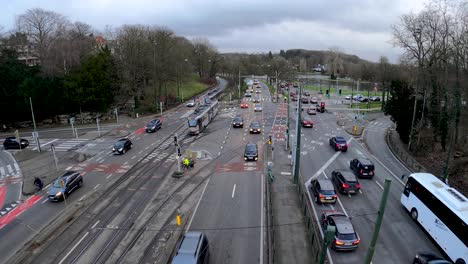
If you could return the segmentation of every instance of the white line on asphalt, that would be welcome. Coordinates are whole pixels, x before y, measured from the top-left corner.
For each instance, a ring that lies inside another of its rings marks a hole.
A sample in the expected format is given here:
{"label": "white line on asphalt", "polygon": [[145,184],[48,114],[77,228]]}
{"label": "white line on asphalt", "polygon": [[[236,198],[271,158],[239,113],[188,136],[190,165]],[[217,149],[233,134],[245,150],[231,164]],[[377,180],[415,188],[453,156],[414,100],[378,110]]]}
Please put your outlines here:
{"label": "white line on asphalt", "polygon": [[197,203],[193,212],[190,220],[187,226],[185,231],[189,230],[195,215],[198,209],[200,203],[204,195],[206,189],[210,180],[210,178],[209,177],[204,187],[198,202]]}
{"label": "white line on asphalt", "polygon": [[289,175],[287,176],[291,175],[291,172],[282,172],[279,174],[284,175]]}
{"label": "white line on asphalt", "polygon": [[235,195],[236,185],[236,184],[234,184],[232,192],[232,197],[233,199]]}
{"label": "white line on asphalt", "polygon": [[349,216],[345,209],[344,208],[344,207],[340,199],[338,197],[337,199],[338,203],[339,203],[341,208],[343,212],[343,214],[344,212],[346,216]]}
{"label": "white line on asphalt", "polygon": [[0,167],[0,174],[1,176],[5,175],[5,171],[4,167]]}
{"label": "white line on asphalt", "polygon": [[221,152],[218,152],[218,156],[220,156]]}
{"label": "white line on asphalt", "polygon": [[86,196],[87,195],[83,195],[79,200],[80,201],[82,201]]}
{"label": "white line on asphalt", "polygon": [[128,161],[127,161],[122,165],[127,165],[128,163]]}
{"label": "white line on asphalt", "polygon": [[134,157],[133,155],[131,159],[135,159],[136,158],[136,154]]}
{"label": "white line on asphalt", "polygon": [[[385,168],[398,182],[402,184],[402,186],[405,186],[405,183],[389,169],[376,157],[371,153],[369,151],[369,154]],[[404,165],[403,167],[406,169],[406,168]],[[394,159],[398,160],[397,158]],[[392,154],[393,156],[393,153]]]}
{"label": "white line on asphalt", "polygon": [[40,203],[43,204],[49,200],[47,199],[45,199],[45,200]]}
{"label": "white line on asphalt", "polygon": [[263,241],[264,223],[264,194],[264,178],[266,178],[262,176],[261,179],[261,208],[260,227],[261,225],[260,234],[260,263],[263,263],[263,246],[264,242]]}
{"label": "white line on asphalt", "polygon": [[90,232],[86,232],[85,234],[73,247],[65,256],[59,263],[60,264],[62,264],[68,257],[75,248],[84,240],[89,233]]}
{"label": "white line on asphalt", "polygon": [[110,174],[105,178],[108,179],[111,177],[112,177],[113,174]]}
{"label": "white line on asphalt", "polygon": [[101,184],[97,184],[94,188],[95,189],[97,189],[100,185]]}
{"label": "white line on asphalt", "polygon": [[11,165],[9,163],[7,166],[8,171],[10,174],[13,173],[13,169]]}
{"label": "white line on asphalt", "polygon": [[324,171],[339,155],[343,152],[339,151],[341,152],[337,152],[320,168],[310,179],[316,178],[316,177],[321,174],[320,173],[324,172]]}
{"label": "white line on asphalt", "polygon": [[100,221],[99,219],[91,228],[92,229],[93,229],[97,226]]}
{"label": "white line on asphalt", "polygon": [[223,144],[227,143],[225,142],[227,141],[223,141]]}
{"label": "white line on asphalt", "polygon": [[67,171],[72,169],[72,166],[70,166],[66,168]]}
{"label": "white line on asphalt", "polygon": [[88,172],[84,171],[86,172],[82,172],[81,174],[82,176],[86,174]]}
{"label": "white line on asphalt", "polygon": [[144,151],[140,151],[140,152],[137,153],[140,154]]}
{"label": "white line on asphalt", "polygon": [[[60,139],[55,139],[53,140],[52,140],[48,142],[41,145],[40,146],[42,147],[54,142]],[[31,150],[36,150],[39,148],[36,147]]]}
{"label": "white line on asphalt", "polygon": [[145,150],[148,149],[149,149],[149,147],[148,145],[145,149]]}
{"label": "white line on asphalt", "polygon": [[383,190],[384,189],[382,185],[377,181],[374,182]]}
{"label": "white line on asphalt", "polygon": [[359,193],[362,194],[362,190],[360,189],[359,188]]}
{"label": "white line on asphalt", "polygon": [[363,153],[357,149],[354,150],[360,155],[363,156]]}
{"label": "white line on asphalt", "polygon": [[219,147],[222,149],[223,149],[223,146]]}

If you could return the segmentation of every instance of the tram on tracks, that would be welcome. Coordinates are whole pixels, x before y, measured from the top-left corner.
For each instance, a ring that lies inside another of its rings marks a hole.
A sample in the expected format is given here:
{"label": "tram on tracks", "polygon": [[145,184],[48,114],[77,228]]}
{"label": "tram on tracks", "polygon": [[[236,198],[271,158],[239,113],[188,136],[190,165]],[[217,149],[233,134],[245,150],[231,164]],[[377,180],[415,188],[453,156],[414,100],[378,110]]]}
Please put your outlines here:
{"label": "tram on tracks", "polygon": [[188,119],[189,135],[197,135],[201,133],[208,125],[214,118],[217,114],[219,105],[217,100],[214,96],[212,100],[208,97],[204,97],[197,102],[197,107],[192,114],[189,115]]}

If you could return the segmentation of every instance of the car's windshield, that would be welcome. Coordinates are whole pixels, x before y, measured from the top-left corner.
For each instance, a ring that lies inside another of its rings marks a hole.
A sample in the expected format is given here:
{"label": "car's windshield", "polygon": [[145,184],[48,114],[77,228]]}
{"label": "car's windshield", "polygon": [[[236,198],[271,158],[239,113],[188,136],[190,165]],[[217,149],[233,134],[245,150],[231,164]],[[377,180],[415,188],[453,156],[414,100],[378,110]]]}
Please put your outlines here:
{"label": "car's windshield", "polygon": [[236,119],[235,117],[233,121],[236,122],[242,122],[242,119],[240,117],[236,117]]}
{"label": "car's windshield", "polygon": [[251,153],[255,152],[256,150],[256,149],[255,145],[247,145],[246,148],[246,152]]}
{"label": "car's windshield", "polygon": [[62,183],[64,186],[64,181],[61,179],[56,179],[53,184],[53,187],[56,188],[62,188]]}
{"label": "car's windshield", "polygon": [[116,148],[120,148],[124,146],[124,142],[123,141],[119,141],[114,144],[114,145]]}
{"label": "car's windshield", "polygon": [[250,126],[253,128],[259,128],[260,126],[261,125],[257,122],[252,122]]}
{"label": "car's windshield", "polygon": [[191,119],[188,121],[188,125],[191,127],[194,127],[198,124],[197,123],[195,119]]}

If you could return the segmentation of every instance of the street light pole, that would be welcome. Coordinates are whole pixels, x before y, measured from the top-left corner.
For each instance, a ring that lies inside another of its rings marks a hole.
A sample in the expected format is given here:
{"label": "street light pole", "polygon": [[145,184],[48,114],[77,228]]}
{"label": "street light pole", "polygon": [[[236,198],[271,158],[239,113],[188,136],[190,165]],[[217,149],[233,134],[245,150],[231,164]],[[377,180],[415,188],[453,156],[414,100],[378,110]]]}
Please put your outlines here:
{"label": "street light pole", "polygon": [[239,100],[241,98],[240,93],[240,86],[241,86],[240,82],[241,78],[240,77],[240,68],[239,66],[238,77],[238,94]]}
{"label": "street light pole", "polygon": [[37,128],[36,125],[34,112],[33,108],[32,99],[33,98],[29,97],[31,111],[32,115],[32,118],[34,129],[35,138],[38,149],[38,152],[41,152],[41,148],[39,140],[39,136],[37,132]]}
{"label": "street light pole", "polygon": [[287,137],[286,144],[288,150],[290,147],[290,88],[288,84],[288,88],[287,90],[288,94],[287,107]]}
{"label": "street light pole", "polygon": [[300,151],[301,139],[301,126],[300,122],[301,108],[301,100],[302,90],[303,88],[301,83],[299,86],[300,89],[298,97],[297,121],[296,138],[296,151],[294,167],[294,184],[298,183],[300,164],[300,157],[301,149]]}

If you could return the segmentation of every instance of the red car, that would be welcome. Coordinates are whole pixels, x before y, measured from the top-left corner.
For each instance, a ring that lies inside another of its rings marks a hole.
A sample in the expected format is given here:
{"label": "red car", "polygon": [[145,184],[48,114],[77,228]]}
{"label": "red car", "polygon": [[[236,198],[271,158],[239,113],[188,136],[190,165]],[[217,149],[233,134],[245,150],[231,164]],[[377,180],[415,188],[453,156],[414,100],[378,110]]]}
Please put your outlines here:
{"label": "red car", "polygon": [[301,124],[304,128],[305,127],[313,128],[314,122],[307,116],[302,116],[301,120]]}
{"label": "red car", "polygon": [[240,108],[248,108],[248,104],[245,102],[243,102],[240,104]]}

